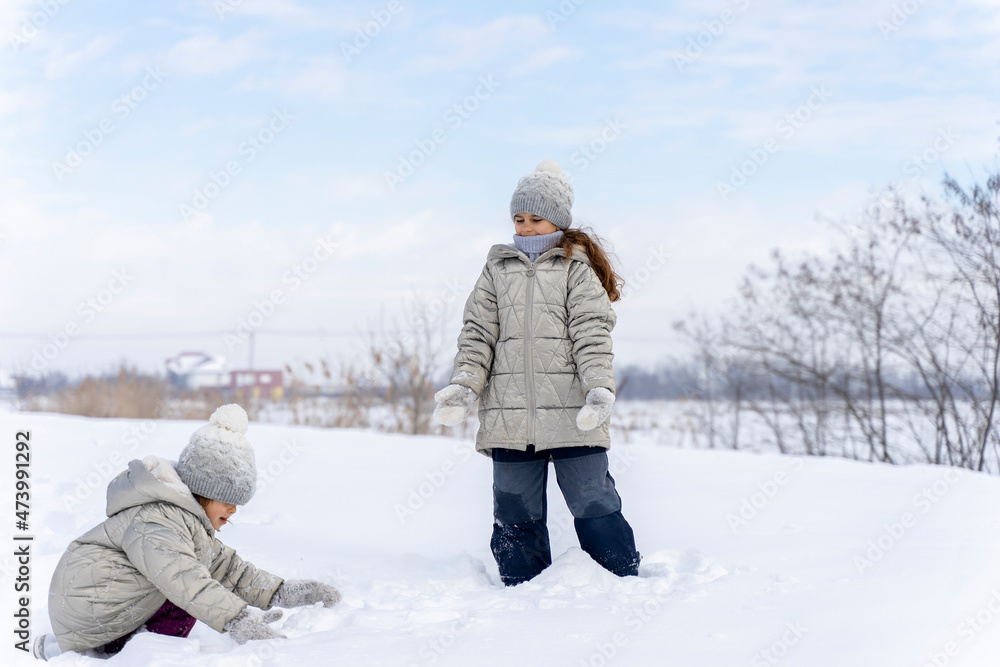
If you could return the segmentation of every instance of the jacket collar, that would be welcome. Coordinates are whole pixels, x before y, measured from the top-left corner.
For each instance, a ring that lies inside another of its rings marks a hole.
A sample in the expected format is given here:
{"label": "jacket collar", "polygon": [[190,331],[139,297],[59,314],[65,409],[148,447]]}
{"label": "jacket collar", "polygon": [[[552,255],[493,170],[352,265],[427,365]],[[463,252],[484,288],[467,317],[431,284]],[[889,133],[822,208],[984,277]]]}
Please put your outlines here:
{"label": "jacket collar", "polygon": [[[527,255],[512,244],[495,244],[490,250],[488,259],[514,258],[518,258],[528,264],[532,264]],[[566,257],[565,250],[561,247],[557,246],[541,254],[538,258],[535,263],[551,257]],[[582,246],[575,246],[571,259],[591,266],[591,262]]]}

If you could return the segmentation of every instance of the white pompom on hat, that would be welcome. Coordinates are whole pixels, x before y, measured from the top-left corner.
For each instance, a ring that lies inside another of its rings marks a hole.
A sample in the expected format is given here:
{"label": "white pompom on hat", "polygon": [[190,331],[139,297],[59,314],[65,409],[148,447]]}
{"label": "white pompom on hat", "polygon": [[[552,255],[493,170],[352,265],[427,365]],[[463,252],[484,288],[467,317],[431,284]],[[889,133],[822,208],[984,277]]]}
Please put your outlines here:
{"label": "white pompom on hat", "polygon": [[188,444],[181,453],[176,467],[177,473],[192,493],[214,500],[240,505],[248,503],[256,491],[256,472],[254,451],[245,436],[248,424],[248,415],[238,404],[229,404],[220,407],[212,414],[207,425],[201,427],[193,433]]}
{"label": "white pompom on hat", "polygon": [[547,159],[538,164],[534,172],[520,179],[511,200],[510,213],[512,218],[521,212],[540,216],[548,220],[561,229],[566,230],[572,223],[571,209],[574,199],[572,186],[564,174],[560,165],[555,160]]}

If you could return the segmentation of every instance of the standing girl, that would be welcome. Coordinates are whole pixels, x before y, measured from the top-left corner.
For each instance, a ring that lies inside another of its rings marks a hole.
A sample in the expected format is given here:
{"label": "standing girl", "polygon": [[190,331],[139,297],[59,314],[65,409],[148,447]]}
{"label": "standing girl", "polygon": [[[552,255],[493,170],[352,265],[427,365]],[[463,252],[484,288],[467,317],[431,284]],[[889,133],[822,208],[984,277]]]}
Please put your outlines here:
{"label": "standing girl", "polygon": [[515,229],[514,245],[494,245],[466,306],[451,383],[435,395],[437,422],[452,426],[466,419],[476,399],[480,399],[477,450],[494,459],[494,524],[491,546],[504,585],[515,585],[533,578],[551,563],[545,493],[549,461],[553,460],[557,481],[572,514],[581,548],[606,569],[619,576],[636,575],[640,558],[631,528],[621,513],[621,501],[608,468],[609,428],[607,422],[615,397],[611,331],[617,319],[610,303],[620,298],[621,281],[597,239],[578,229],[570,229],[573,190],[558,164],[548,159],[519,181],[509,206]]}

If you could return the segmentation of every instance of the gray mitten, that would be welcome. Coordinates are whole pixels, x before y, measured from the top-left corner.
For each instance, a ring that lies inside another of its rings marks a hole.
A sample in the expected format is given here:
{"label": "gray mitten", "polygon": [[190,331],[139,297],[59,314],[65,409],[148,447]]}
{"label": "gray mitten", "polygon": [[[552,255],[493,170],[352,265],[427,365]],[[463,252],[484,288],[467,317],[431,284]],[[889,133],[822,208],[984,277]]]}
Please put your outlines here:
{"label": "gray mitten", "polygon": [[283,614],[282,610],[272,609],[264,614],[246,606],[238,615],[225,624],[224,628],[239,645],[251,640],[262,640],[286,637],[272,628],[267,624],[281,618]]}
{"label": "gray mitten", "polygon": [[582,407],[577,416],[576,422],[579,429],[585,431],[592,430],[604,422],[610,415],[616,397],[609,389],[602,387],[597,387],[589,391],[586,397],[586,405]]}
{"label": "gray mitten", "polygon": [[281,607],[299,607],[321,602],[326,606],[332,606],[340,602],[341,596],[338,590],[322,582],[307,580],[286,580],[277,589],[271,600],[271,605]]}
{"label": "gray mitten", "polygon": [[437,423],[448,426],[453,426],[459,424],[467,418],[477,397],[473,390],[463,385],[451,384],[436,393],[433,399],[438,403],[433,414],[433,418]]}

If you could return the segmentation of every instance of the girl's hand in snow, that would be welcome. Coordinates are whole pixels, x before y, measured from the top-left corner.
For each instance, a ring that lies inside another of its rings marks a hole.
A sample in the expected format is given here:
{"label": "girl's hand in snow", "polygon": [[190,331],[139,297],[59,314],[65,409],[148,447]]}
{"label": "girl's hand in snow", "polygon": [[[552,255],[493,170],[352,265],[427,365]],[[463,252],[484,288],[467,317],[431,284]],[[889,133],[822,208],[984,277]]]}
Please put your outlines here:
{"label": "girl's hand in snow", "polygon": [[585,431],[592,430],[604,422],[610,415],[616,397],[609,389],[602,387],[597,387],[589,391],[586,397],[586,405],[582,407],[577,416],[576,422],[579,429]]}
{"label": "girl's hand in snow", "polygon": [[477,397],[473,390],[463,385],[451,384],[436,393],[433,399],[438,403],[433,414],[433,418],[437,423],[448,426],[453,426],[459,424],[467,418]]}
{"label": "girl's hand in snow", "polygon": [[251,640],[261,640],[279,638],[286,638],[267,624],[281,618],[283,613],[279,610],[273,610],[263,613],[245,607],[238,615],[225,624],[224,628],[239,645]]}
{"label": "girl's hand in snow", "polygon": [[281,607],[297,607],[309,605],[320,602],[327,606],[332,606],[340,602],[341,596],[338,590],[322,582],[307,580],[286,580],[279,586],[271,600],[271,605]]}

